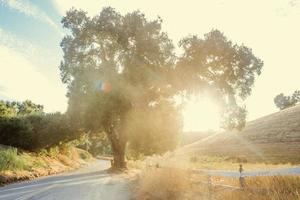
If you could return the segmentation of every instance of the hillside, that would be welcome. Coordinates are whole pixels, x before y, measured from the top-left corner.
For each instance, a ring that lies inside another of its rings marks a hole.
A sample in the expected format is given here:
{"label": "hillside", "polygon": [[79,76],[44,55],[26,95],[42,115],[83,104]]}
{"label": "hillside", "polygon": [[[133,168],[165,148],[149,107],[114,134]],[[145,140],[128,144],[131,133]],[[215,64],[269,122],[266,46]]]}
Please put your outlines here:
{"label": "hillside", "polygon": [[231,158],[241,157],[249,162],[283,163],[300,163],[300,105],[278,112],[249,122],[248,122],[244,130],[240,132],[235,131],[229,132],[217,133],[186,146],[183,148],[184,152],[195,155],[202,155],[225,156]]}
{"label": "hillside", "polygon": [[0,185],[17,181],[32,179],[37,177],[49,175],[76,169],[88,164],[94,160],[90,154],[82,149],[76,148],[72,146],[65,148],[61,148],[55,147],[48,150],[43,150],[38,153],[22,151],[22,150],[3,145],[0,145]]}
{"label": "hillside", "polygon": [[181,139],[181,144],[182,146],[190,144],[203,139],[215,133],[214,131],[205,131],[207,132],[201,131],[191,131],[187,132],[183,132]]}

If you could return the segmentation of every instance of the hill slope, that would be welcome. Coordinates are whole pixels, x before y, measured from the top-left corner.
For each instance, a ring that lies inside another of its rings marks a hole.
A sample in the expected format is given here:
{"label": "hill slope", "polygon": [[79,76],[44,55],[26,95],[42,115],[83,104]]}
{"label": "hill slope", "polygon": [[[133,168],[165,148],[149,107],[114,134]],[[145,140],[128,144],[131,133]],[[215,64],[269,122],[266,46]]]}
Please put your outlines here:
{"label": "hill slope", "polygon": [[215,134],[194,143],[183,148],[186,153],[191,153],[201,155],[208,155],[234,157],[242,157],[251,162],[282,163],[290,162],[293,163],[300,163],[300,105],[263,117],[248,123],[243,131],[239,132],[234,131]]}
{"label": "hill slope", "polygon": [[31,152],[27,152],[14,148],[8,146],[0,145],[0,185],[17,181],[32,179],[37,177],[49,175],[76,169],[85,165],[94,160],[91,155],[87,152],[81,149],[72,146],[64,148],[66,149],[55,147],[48,150],[41,151],[38,153]]}

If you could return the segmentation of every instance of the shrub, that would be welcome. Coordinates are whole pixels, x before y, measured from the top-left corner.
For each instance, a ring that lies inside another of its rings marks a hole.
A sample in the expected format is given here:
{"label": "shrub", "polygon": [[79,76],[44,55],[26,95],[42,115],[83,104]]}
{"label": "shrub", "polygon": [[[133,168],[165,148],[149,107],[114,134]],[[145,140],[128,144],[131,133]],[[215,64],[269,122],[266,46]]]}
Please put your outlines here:
{"label": "shrub", "polygon": [[30,122],[33,128],[33,133],[32,133],[34,137],[37,141],[35,148],[39,149],[44,148],[49,148],[72,140],[76,138],[77,137],[76,133],[79,133],[73,129],[70,125],[66,116],[62,114],[58,113],[51,113],[53,114],[31,115],[26,118],[30,121]]}
{"label": "shrub", "polygon": [[29,149],[34,148],[34,146],[36,142],[33,135],[33,128],[30,122],[23,117],[16,117],[12,118],[0,118],[0,143],[6,145],[23,148],[24,149]]}
{"label": "shrub", "polygon": [[67,117],[64,115],[59,113],[49,114],[39,113],[41,114],[35,114],[23,116],[13,117],[4,117],[0,118],[0,143],[2,144],[20,148],[27,150],[38,150],[44,148],[50,148],[57,145],[70,141],[78,137],[77,132],[69,125]]}

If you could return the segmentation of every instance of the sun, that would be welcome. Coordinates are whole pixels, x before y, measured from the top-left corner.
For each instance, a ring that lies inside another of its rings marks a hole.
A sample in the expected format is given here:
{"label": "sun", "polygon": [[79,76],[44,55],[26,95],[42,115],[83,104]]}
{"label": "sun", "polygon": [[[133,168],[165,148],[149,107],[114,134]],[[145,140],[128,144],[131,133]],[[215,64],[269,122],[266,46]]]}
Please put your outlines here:
{"label": "sun", "polygon": [[186,131],[197,131],[218,130],[220,127],[220,108],[216,102],[211,98],[207,97],[202,97],[198,98],[194,97],[185,104],[183,111],[184,125],[183,130]]}

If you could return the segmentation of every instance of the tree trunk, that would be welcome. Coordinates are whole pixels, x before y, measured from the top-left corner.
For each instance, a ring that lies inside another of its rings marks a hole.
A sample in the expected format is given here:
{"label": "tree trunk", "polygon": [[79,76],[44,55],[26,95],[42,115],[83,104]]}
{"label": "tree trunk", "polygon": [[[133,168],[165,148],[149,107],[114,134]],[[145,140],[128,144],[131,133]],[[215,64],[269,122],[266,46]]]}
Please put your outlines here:
{"label": "tree trunk", "polygon": [[127,165],[125,159],[125,145],[117,144],[113,149],[113,165],[112,167],[116,169],[126,169],[127,167]]}
{"label": "tree trunk", "polygon": [[126,143],[127,143],[125,138],[123,137],[117,137],[117,135],[115,134],[108,134],[108,138],[110,139],[112,150],[113,155],[112,168],[119,169],[126,169],[127,167],[127,165],[125,159],[125,153]]}

